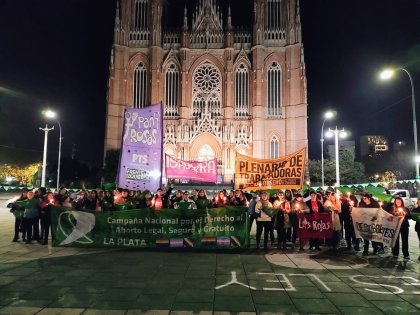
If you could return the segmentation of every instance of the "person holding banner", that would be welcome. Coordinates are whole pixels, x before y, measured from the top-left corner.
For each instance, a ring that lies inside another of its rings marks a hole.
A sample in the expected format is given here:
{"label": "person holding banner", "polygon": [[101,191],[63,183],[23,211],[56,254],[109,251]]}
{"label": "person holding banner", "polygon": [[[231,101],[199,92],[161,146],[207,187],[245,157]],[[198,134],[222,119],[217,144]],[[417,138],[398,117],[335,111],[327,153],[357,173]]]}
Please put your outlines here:
{"label": "person holding banner", "polygon": [[189,197],[189,193],[190,192],[186,191],[183,193],[183,197],[182,200],[174,204],[174,209],[197,209],[196,203],[192,200]]}
{"label": "person holding banner", "polygon": [[[378,202],[372,198],[370,194],[366,193],[362,195],[362,200],[359,202],[358,207],[365,208],[379,208],[380,206]],[[363,256],[365,256],[369,255],[369,240],[365,239],[364,240],[364,247]],[[378,254],[379,246],[377,242],[372,241],[373,252],[373,256]]]}
{"label": "person holding banner", "polygon": [[223,191],[219,191],[219,192],[215,198],[214,198],[213,202],[213,206],[217,208],[218,207],[226,207],[224,206],[228,205],[228,200],[224,191],[222,190]]}
{"label": "person holding banner", "polygon": [[405,261],[410,259],[408,247],[409,225],[408,219],[407,210],[404,205],[404,203],[401,197],[396,197],[394,201],[393,207],[391,213],[395,216],[399,217],[401,221],[402,220],[400,228],[399,234],[396,240],[395,245],[392,249],[393,257],[396,258],[399,256],[399,241],[401,235],[402,249],[403,254]]}
{"label": "person holding banner", "polygon": [[256,235],[257,249],[260,249],[260,244],[261,236],[264,229],[264,250],[268,250],[268,242],[269,234],[273,229],[273,225],[272,218],[264,211],[263,207],[267,207],[272,208],[272,204],[268,201],[268,192],[262,192],[260,199],[256,204],[255,208],[255,212],[257,215],[257,228]]}
{"label": "person holding banner", "polygon": [[245,206],[247,205],[247,201],[242,191],[238,189],[236,189],[233,194],[233,196],[230,200],[230,205],[235,206]]}
{"label": "person holding banner", "polygon": [[[311,214],[316,214],[325,212],[325,210],[323,204],[317,198],[317,194],[315,191],[311,191],[310,194],[310,200],[306,202],[307,207],[308,206],[310,215]],[[319,239],[318,238],[314,238],[309,240],[310,245],[309,249],[311,250],[315,249],[316,250],[321,250],[319,243]]]}
{"label": "person holding banner", "polygon": [[198,194],[195,202],[198,210],[203,210],[203,211],[207,210],[210,206],[210,201],[207,197],[206,192],[202,189],[201,188],[198,192]]}
{"label": "person holding banner", "polygon": [[180,190],[178,190],[174,193],[176,194],[170,198],[170,208],[174,208],[174,204],[181,201],[182,200],[182,196],[183,192]]}
{"label": "person holding banner", "polygon": [[163,208],[168,208],[169,206],[169,199],[171,192],[173,188],[173,185],[171,184],[169,189],[164,191],[164,189],[160,188],[157,189],[156,193],[152,199],[152,208],[156,210],[156,211],[160,211]]}

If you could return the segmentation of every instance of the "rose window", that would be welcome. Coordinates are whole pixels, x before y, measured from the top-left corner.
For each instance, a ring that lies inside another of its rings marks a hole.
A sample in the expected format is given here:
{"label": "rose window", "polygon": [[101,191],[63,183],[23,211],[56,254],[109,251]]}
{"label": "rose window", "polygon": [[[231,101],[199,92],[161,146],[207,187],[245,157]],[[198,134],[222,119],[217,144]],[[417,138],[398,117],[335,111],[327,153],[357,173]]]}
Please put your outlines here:
{"label": "rose window", "polygon": [[202,67],[198,68],[194,75],[194,80],[196,84],[197,87],[201,90],[207,92],[217,89],[218,85],[219,85],[220,77],[218,71],[213,67],[209,65],[203,65]]}

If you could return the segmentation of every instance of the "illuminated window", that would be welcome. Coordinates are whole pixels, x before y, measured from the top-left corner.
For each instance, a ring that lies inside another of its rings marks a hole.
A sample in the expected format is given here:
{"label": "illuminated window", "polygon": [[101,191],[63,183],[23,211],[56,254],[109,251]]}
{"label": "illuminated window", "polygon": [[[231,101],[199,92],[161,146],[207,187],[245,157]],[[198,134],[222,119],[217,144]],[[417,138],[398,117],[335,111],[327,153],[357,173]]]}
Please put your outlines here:
{"label": "illuminated window", "polygon": [[165,78],[165,116],[178,116],[178,112],[179,90],[179,72],[177,68],[174,64],[171,64],[166,73]]}
{"label": "illuminated window", "polygon": [[147,82],[148,78],[147,74],[147,70],[145,66],[142,62],[140,62],[135,69],[134,74],[134,89],[133,93],[134,97],[134,101],[133,102],[134,108],[143,108],[147,106],[147,95],[148,91],[147,86]]}
{"label": "illuminated window", "polygon": [[238,68],[235,74],[235,116],[242,117],[246,117],[249,115],[248,111],[249,89],[249,75],[247,67],[242,63]]}
{"label": "illuminated window", "polygon": [[267,112],[268,116],[277,116],[281,115],[281,72],[280,67],[277,62],[273,62],[270,66],[267,73],[268,77],[267,82]]}
{"label": "illuminated window", "polygon": [[273,136],[270,141],[270,159],[277,159],[279,156],[279,142],[277,138],[278,137]]}

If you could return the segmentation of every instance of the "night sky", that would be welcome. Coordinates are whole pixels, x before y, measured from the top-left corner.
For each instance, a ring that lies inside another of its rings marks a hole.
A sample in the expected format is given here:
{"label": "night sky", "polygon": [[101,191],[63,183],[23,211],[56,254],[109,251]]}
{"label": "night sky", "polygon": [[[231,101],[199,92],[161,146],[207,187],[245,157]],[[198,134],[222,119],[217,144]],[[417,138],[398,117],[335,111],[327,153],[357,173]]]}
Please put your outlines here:
{"label": "night sky", "polygon": [[[49,107],[59,112],[63,135],[62,155],[70,157],[73,147],[77,149],[77,157],[90,164],[101,165],[103,156],[108,71],[115,13],[115,0],[0,0],[0,163],[25,161],[42,159],[44,133],[38,129],[47,123],[41,116],[42,109]],[[320,158],[320,135],[323,111],[330,108],[338,112],[337,118],[325,127],[336,126],[349,129],[354,140],[365,134],[383,134],[392,141],[406,141],[410,146],[413,142],[411,92],[410,83],[406,74],[400,71],[395,79],[388,82],[380,82],[377,78],[378,73],[385,65],[399,65],[405,67],[413,76],[417,99],[420,104],[420,0],[301,0],[301,14],[308,87],[308,120],[309,158]],[[250,5],[240,7],[249,12],[238,13],[235,5],[244,1],[232,0],[233,24],[241,23],[250,16]],[[49,137],[49,161],[56,162],[58,147],[58,130],[53,130]],[[179,0],[178,11],[173,3],[170,12],[173,20],[176,12],[182,12],[185,0]],[[182,25],[182,13],[178,20]]]}

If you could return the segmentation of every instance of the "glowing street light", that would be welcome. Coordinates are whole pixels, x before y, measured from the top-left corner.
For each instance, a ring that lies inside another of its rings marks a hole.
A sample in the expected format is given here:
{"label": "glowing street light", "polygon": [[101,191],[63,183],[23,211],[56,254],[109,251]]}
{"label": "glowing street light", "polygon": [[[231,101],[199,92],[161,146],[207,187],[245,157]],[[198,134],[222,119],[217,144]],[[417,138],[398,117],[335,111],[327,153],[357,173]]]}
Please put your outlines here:
{"label": "glowing street light", "polygon": [[38,128],[43,131],[44,131],[44,139],[43,158],[42,170],[41,183],[41,187],[45,187],[46,168],[47,156],[48,137],[48,132],[54,129],[54,127],[50,128],[49,129],[47,123],[45,128]]}
{"label": "glowing street light", "polygon": [[321,185],[323,188],[324,184],[324,145],[323,147],[324,141],[324,127],[325,121],[331,119],[335,116],[335,112],[334,112],[330,110],[326,112],[323,114],[324,118],[322,125],[321,132],[321,140],[320,138],[321,144]]}
{"label": "glowing street light", "polygon": [[347,136],[347,132],[344,129],[344,128],[340,130],[336,127],[335,129],[330,129],[329,127],[329,130],[326,134],[327,137],[333,137],[334,135],[335,141],[335,150],[336,170],[336,181],[335,186],[338,187],[340,186],[340,182],[339,165],[339,155],[338,138],[344,138]]}
{"label": "glowing street light", "polygon": [[43,113],[46,118],[51,119],[55,119],[59,127],[59,143],[58,160],[57,175],[56,188],[57,193],[59,189],[60,175],[60,170],[61,154],[62,134],[61,125],[57,117],[57,113],[51,110],[47,110]]}
{"label": "glowing street light", "polygon": [[386,80],[391,79],[397,70],[400,70],[404,72],[408,75],[410,82],[411,86],[412,100],[412,106],[413,124],[414,146],[415,154],[416,172],[416,179],[420,179],[419,172],[419,167],[420,161],[418,152],[417,131],[416,115],[415,106],[415,99],[414,86],[412,77],[409,72],[405,68],[399,67],[395,69],[387,69],[381,72],[379,76],[381,80]]}

